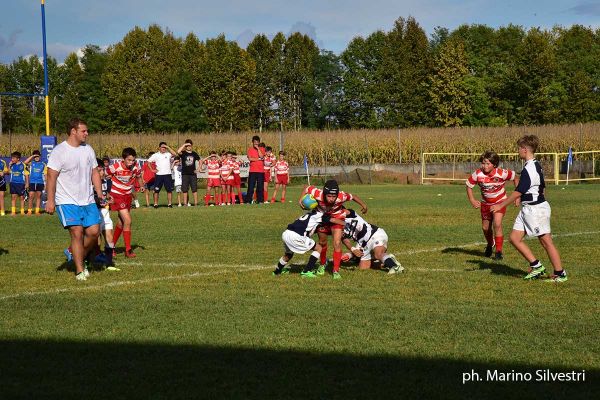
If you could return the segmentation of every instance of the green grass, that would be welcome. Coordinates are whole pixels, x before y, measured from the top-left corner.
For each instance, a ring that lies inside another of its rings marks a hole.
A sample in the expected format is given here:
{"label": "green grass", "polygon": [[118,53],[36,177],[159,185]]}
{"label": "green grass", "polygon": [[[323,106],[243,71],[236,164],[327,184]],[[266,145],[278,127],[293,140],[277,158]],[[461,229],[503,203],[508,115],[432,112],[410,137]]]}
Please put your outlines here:
{"label": "green grass", "polygon": [[[138,257],[132,261],[117,256],[121,273],[95,271],[86,283],[77,283],[61,252],[68,242],[56,216],[3,217],[0,222],[0,398],[84,397],[89,398],[394,398],[398,397],[421,398],[592,398],[600,386],[600,322],[598,257],[600,253],[600,185],[549,186],[554,238],[570,278],[564,285],[522,281],[527,264],[507,242],[503,262],[484,259],[479,213],[469,206],[463,186],[347,186],[342,188],[361,196],[369,205],[367,220],[384,228],[390,237],[390,249],[408,270],[402,276],[387,276],[381,271],[342,270],[343,280],[334,282],[330,275],[306,282],[297,274],[273,278],[270,274],[282,252],[280,234],[302,212],[295,203],[253,206],[134,210],[133,240]],[[474,383],[462,385],[462,373],[474,370],[484,378],[487,370],[527,372],[549,368],[554,372],[586,370],[586,382]],[[529,242],[536,255],[551,269],[548,259],[537,241]],[[518,209],[510,208],[504,221],[505,232],[509,232]],[[296,256],[292,262],[300,266],[308,257]],[[298,187],[290,189],[289,199],[297,199]]]}

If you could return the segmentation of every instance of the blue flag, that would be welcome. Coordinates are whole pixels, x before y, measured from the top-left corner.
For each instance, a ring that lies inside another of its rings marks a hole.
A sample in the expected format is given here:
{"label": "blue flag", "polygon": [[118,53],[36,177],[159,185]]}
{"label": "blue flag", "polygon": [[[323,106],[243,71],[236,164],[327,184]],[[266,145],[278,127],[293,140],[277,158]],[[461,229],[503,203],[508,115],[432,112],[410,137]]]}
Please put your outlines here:
{"label": "blue flag", "polygon": [[308,163],[307,156],[305,153],[304,158],[304,168],[307,174],[308,174]]}
{"label": "blue flag", "polygon": [[567,161],[568,165],[572,165],[573,163],[573,156],[572,147],[569,147],[568,152]]}

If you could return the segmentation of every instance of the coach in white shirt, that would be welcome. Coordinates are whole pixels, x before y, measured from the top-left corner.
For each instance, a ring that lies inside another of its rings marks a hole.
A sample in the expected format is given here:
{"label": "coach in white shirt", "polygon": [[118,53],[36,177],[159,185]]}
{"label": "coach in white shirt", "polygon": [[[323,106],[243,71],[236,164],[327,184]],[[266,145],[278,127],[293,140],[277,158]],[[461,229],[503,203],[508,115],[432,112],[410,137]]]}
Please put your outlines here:
{"label": "coach in white shirt", "polygon": [[93,189],[100,200],[104,203],[104,197],[101,186],[101,181],[97,168],[97,159],[94,151],[86,142],[88,135],[88,128],[86,123],[79,119],[74,119],[69,122],[68,138],[54,148],[49,157],[47,168],[47,200],[45,209],[47,213],[52,214],[56,211],[61,223],[65,229],[68,229],[71,237],[71,250],[76,270],[76,280],[85,281],[90,274],[84,266],[84,258],[97,243],[100,230],[99,226],[101,219],[100,213],[94,199]]}
{"label": "coach in white shirt", "polygon": [[174,184],[172,178],[172,158],[178,154],[164,142],[160,142],[159,147],[159,152],[153,154],[148,160],[148,165],[151,166],[153,161],[156,165],[156,170],[152,170],[156,175],[153,185],[154,191],[154,208],[158,208],[158,199],[161,188],[164,186],[167,193],[168,207],[172,209],[172,193],[174,189]]}

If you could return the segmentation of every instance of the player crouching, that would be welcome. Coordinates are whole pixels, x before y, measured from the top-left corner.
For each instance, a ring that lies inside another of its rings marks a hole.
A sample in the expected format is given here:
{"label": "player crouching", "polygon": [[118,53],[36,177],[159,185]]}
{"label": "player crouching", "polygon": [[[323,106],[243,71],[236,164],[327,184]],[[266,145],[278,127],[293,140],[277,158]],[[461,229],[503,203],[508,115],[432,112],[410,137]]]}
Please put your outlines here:
{"label": "player crouching", "polygon": [[312,250],[309,260],[300,275],[305,278],[317,278],[315,271],[316,263],[320,256],[321,246],[311,238],[320,224],[329,222],[330,217],[323,214],[321,211],[314,210],[305,214],[289,225],[282,235],[284,247],[284,255],[280,258],[277,268],[273,271],[273,275],[279,275],[289,273],[289,268],[285,268],[295,253],[300,255]]}
{"label": "player crouching", "polygon": [[388,270],[388,274],[402,273],[404,269],[393,254],[387,254],[388,236],[384,229],[369,223],[355,212],[353,209],[344,209],[345,217],[343,221],[337,218],[331,218],[331,223],[344,224],[344,237],[354,241],[358,246],[352,247],[352,253],[355,257],[360,258],[359,265],[359,269],[369,269],[373,257],[381,262],[384,267]]}
{"label": "player crouching", "polygon": [[107,176],[111,178],[112,182],[110,193],[112,200],[110,206],[110,210],[118,212],[119,221],[114,232],[114,246],[117,242],[122,232],[125,243],[125,256],[129,258],[137,257],[131,247],[131,223],[132,223],[130,211],[132,200],[132,194],[134,187],[134,182],[137,178],[140,184],[140,191],[144,191],[144,183],[141,176],[141,171],[138,167],[136,161],[136,152],[133,148],[127,147],[122,152],[122,160],[110,166],[106,172]]}

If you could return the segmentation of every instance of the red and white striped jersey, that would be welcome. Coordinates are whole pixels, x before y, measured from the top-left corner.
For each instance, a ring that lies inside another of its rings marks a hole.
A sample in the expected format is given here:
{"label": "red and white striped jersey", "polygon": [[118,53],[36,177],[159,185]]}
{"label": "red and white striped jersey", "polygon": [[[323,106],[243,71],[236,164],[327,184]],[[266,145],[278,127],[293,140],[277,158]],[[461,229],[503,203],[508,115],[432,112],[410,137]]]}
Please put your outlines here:
{"label": "red and white striped jersey", "polygon": [[264,164],[264,168],[265,172],[270,170],[273,166],[277,159],[275,155],[273,154],[269,155],[265,155],[264,158],[263,162]]}
{"label": "red and white striped jersey", "polygon": [[203,165],[206,165],[207,169],[208,179],[219,179],[220,175],[220,169],[221,163],[217,160],[213,160],[209,159],[203,161]]}
{"label": "red and white striped jersey", "polygon": [[237,160],[233,160],[232,162],[233,170],[233,174],[240,175],[241,171],[240,173],[241,162]]}
{"label": "red and white striped jersey", "polygon": [[135,182],[141,175],[141,171],[136,162],[131,169],[126,167],[123,161],[118,161],[107,168],[106,172],[107,176],[111,178],[112,184],[111,189],[111,193],[123,196],[132,193],[134,189]]}
{"label": "red and white striped jersey", "polygon": [[277,175],[284,175],[289,173],[289,164],[284,160],[278,160],[275,164],[275,170]]}
{"label": "red and white striped jersey", "polygon": [[466,185],[471,188],[472,188],[479,184],[481,191],[483,204],[494,204],[506,198],[505,183],[507,181],[513,180],[517,177],[515,172],[507,169],[496,168],[486,175],[481,169],[477,169],[466,181]]}
{"label": "red and white striped jersey", "polygon": [[220,174],[222,178],[226,178],[230,173],[233,167],[230,160],[225,159],[221,164],[220,170]]}
{"label": "red and white striped jersey", "polygon": [[322,190],[312,185],[307,187],[307,193],[311,194],[318,202],[318,209],[324,213],[328,215],[333,215],[337,214],[342,210],[344,202],[352,200],[353,198],[352,194],[341,191],[339,192],[335,202],[331,205],[325,202],[325,197]]}

